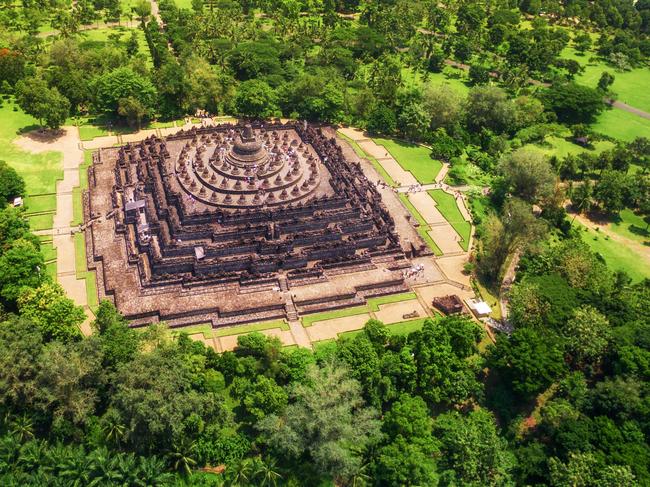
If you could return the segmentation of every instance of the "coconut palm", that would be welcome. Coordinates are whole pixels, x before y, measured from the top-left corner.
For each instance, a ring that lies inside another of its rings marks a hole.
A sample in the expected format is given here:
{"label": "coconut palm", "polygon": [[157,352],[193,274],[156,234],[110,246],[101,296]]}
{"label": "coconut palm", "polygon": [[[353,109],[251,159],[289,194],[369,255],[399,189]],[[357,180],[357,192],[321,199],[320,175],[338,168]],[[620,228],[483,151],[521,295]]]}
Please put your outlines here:
{"label": "coconut palm", "polygon": [[254,472],[253,476],[256,481],[256,484],[262,487],[276,487],[280,479],[282,479],[282,475],[277,471],[276,464],[277,462],[271,458],[264,460],[260,457],[256,457],[253,461],[253,468]]}
{"label": "coconut palm", "polygon": [[195,441],[189,442],[186,439],[180,442],[176,442],[172,445],[172,449],[168,452],[166,456],[172,467],[175,470],[189,476],[191,473],[192,469],[196,464],[196,460],[189,455],[193,454],[195,447]]}
{"label": "coconut palm", "polygon": [[17,417],[13,419],[9,422],[9,431],[19,442],[23,443],[28,440],[34,437],[33,428],[33,423],[31,419],[27,415],[23,414],[22,416]]}
{"label": "coconut palm", "polygon": [[226,474],[226,481],[225,485],[229,487],[244,487],[250,485],[254,475],[254,466],[252,461],[248,458],[240,460],[232,469],[227,467]]}
{"label": "coconut palm", "polygon": [[169,485],[173,484],[174,476],[170,473],[165,471],[165,461],[155,456],[150,457],[141,457],[137,471],[138,479],[135,484],[136,485],[144,487],[157,487]]}

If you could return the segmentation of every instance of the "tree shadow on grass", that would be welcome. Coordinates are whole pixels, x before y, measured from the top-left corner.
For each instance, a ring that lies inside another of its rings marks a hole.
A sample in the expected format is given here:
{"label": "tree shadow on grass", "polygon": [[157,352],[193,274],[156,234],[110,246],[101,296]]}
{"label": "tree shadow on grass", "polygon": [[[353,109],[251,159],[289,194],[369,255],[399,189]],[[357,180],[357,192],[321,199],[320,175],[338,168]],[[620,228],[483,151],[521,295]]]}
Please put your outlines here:
{"label": "tree shadow on grass", "polygon": [[38,142],[49,143],[54,142],[66,134],[65,130],[61,128],[55,130],[44,128],[37,124],[33,124],[21,128],[17,131],[17,135],[24,136],[30,139]]}

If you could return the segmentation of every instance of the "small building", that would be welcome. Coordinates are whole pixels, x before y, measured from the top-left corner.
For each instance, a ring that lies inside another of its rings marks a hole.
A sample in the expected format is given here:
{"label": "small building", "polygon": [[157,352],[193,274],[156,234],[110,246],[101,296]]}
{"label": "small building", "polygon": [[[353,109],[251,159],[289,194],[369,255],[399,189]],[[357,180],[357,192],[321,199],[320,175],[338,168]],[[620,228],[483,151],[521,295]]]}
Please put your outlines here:
{"label": "small building", "polygon": [[446,295],[448,296],[437,297],[432,300],[432,305],[444,313],[448,315],[462,313],[464,309],[462,301],[459,296],[455,295]]}
{"label": "small building", "polygon": [[467,305],[475,316],[479,318],[485,317],[489,316],[492,312],[491,308],[485,301],[474,299],[467,299],[466,302]]}
{"label": "small building", "polygon": [[22,207],[24,203],[23,198],[21,197],[15,197],[13,201],[13,206],[16,207]]}

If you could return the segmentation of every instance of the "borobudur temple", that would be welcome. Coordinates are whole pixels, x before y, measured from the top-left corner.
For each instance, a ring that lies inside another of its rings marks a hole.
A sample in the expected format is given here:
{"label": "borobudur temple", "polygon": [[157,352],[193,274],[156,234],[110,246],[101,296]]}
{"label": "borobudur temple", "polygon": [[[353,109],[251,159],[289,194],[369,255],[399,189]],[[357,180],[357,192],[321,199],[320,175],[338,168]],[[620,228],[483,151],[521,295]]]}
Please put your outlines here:
{"label": "borobudur temple", "polygon": [[89,268],[96,270],[99,298],[110,298],[135,327],[162,320],[173,326],[210,322],[213,327],[280,318],[295,320],[298,314],[362,304],[369,297],[407,290],[400,270],[410,265],[407,258],[418,249],[404,249],[395,232],[395,225],[376,188],[365,176],[358,162],[349,162],[334,138],[328,138],[322,130],[304,123],[235,125],[195,128],[163,138],[150,137],[140,142],[96,151],[88,171],[89,189],[84,195],[84,227]]}

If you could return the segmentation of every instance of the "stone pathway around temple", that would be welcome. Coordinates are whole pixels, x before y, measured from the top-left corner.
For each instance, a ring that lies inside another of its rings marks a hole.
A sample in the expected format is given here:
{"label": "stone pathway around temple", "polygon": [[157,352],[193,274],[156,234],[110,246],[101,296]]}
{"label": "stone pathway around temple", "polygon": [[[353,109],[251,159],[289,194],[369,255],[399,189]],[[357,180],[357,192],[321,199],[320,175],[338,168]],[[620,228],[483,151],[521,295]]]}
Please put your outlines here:
{"label": "stone pathway around temple", "polygon": [[[432,230],[428,232],[444,256],[453,256],[467,254],[460,245],[461,237],[440,212],[434,199],[428,194],[426,190],[441,189],[447,193],[455,196],[458,207],[466,221],[471,222],[471,217],[467,209],[462,190],[468,189],[465,187],[455,188],[443,183],[445,177],[449,169],[449,164],[444,163],[442,170],[435,176],[436,183],[426,184],[420,184],[411,172],[404,169],[394,158],[387,149],[368,137],[364,132],[358,129],[346,127],[340,128],[339,132],[356,142],[367,154],[375,158],[395,182],[401,185],[393,189],[398,193],[404,193]],[[467,248],[472,248],[470,242]]]}
{"label": "stone pathway around temple", "polygon": [[59,151],[63,152],[63,165],[64,179],[56,182],[56,212],[53,219],[53,228],[49,230],[34,232],[38,235],[52,235],[53,245],[57,252],[57,280],[65,290],[67,295],[78,305],[84,307],[87,318],[81,327],[83,333],[87,335],[91,333],[90,324],[92,315],[88,307],[88,300],[86,292],[86,284],[84,279],[77,279],[74,238],[69,224],[73,219],[73,200],[72,189],[79,185],[79,166],[83,161],[83,153],[80,142],[78,128],[74,126],[62,127],[63,135],[55,139],[44,142],[28,136],[19,137],[15,143],[23,149],[34,152]]}

